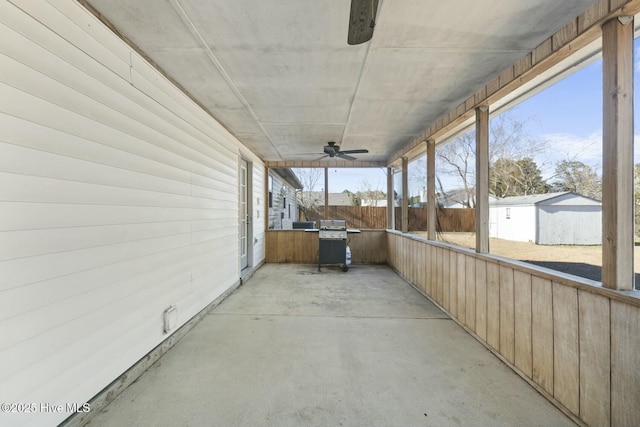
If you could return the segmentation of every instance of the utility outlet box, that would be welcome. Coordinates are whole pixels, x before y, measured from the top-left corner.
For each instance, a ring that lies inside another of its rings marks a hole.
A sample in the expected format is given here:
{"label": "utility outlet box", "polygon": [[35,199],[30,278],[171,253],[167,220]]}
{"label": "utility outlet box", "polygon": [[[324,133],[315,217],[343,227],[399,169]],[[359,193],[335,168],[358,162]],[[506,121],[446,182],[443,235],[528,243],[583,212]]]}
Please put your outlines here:
{"label": "utility outlet box", "polygon": [[172,331],[176,328],[178,323],[177,308],[175,305],[173,305],[164,310],[163,314],[164,326],[164,333],[167,334]]}

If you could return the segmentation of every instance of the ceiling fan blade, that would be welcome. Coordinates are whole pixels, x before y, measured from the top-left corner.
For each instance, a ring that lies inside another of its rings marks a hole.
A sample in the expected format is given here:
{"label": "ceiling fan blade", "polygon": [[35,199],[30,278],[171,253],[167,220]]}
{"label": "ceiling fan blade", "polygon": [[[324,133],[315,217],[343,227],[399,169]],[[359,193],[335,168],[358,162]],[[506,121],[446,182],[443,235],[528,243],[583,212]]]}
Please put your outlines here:
{"label": "ceiling fan blade", "polygon": [[372,38],[378,6],[378,0],[352,0],[350,14],[348,36],[348,45],[354,45],[364,43]]}
{"label": "ceiling fan blade", "polygon": [[330,157],[328,156],[330,155],[326,154],[318,158],[313,160],[314,161],[318,161],[326,157]]}
{"label": "ceiling fan blade", "polygon": [[348,155],[344,154],[344,152],[340,152],[336,154],[336,156],[346,160],[352,160],[350,161],[356,160],[356,158]]}
{"label": "ceiling fan blade", "polygon": [[366,149],[355,149],[353,150],[341,150],[340,153],[345,154],[352,154],[362,153],[366,153],[370,152]]}

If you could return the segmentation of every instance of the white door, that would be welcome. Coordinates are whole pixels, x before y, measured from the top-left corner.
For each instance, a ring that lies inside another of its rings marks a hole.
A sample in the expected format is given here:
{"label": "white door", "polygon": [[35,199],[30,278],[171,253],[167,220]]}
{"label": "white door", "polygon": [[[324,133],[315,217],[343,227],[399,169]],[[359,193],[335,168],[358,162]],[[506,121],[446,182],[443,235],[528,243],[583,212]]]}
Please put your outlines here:
{"label": "white door", "polygon": [[240,234],[239,232],[240,239],[239,243],[240,249],[240,266],[241,270],[248,266],[248,229],[249,225],[248,206],[247,202],[248,198],[248,187],[247,183],[248,177],[247,178],[248,164],[245,160],[241,160],[240,169],[240,183],[239,187],[240,191],[240,207],[239,211],[240,219]]}

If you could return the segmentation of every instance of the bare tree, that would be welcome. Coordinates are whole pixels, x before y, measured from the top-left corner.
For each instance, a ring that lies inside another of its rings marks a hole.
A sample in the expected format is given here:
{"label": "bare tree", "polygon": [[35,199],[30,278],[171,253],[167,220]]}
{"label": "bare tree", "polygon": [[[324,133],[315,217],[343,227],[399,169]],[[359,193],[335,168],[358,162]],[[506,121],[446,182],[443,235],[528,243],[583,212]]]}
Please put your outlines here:
{"label": "bare tree", "polygon": [[317,206],[324,204],[324,197],[314,197],[312,192],[320,190],[317,187],[320,180],[324,175],[324,170],[321,168],[296,168],[292,170],[298,178],[303,187],[302,191],[298,195],[299,208],[307,219],[308,219],[313,211],[317,210]]}
{"label": "bare tree", "polygon": [[358,191],[356,194],[357,198],[360,200],[362,205],[373,206],[377,206],[379,200],[386,200],[386,193],[380,190],[380,182],[374,189],[374,187],[367,178],[360,181]]}
{"label": "bare tree", "polygon": [[[509,174],[513,167],[512,162],[516,162],[531,158],[547,150],[548,146],[546,141],[529,138],[525,132],[526,121],[519,120],[507,113],[505,113],[491,119],[489,130],[489,161],[491,174],[505,176]],[[461,184],[462,190],[466,195],[466,207],[475,207],[475,193],[476,175],[475,166],[476,158],[475,154],[476,136],[474,129],[437,148],[436,153],[443,174],[455,177]],[[528,166],[523,163],[523,167]]]}

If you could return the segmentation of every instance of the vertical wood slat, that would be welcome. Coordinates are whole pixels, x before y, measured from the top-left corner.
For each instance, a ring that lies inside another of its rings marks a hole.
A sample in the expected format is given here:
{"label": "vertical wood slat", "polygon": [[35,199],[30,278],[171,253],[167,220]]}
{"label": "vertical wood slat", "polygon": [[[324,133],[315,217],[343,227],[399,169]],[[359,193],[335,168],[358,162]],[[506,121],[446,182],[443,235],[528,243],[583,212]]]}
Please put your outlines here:
{"label": "vertical wood slat", "polygon": [[459,253],[457,259],[457,298],[458,304],[457,313],[457,317],[462,323],[466,323],[466,277],[465,258],[464,254]]}
{"label": "vertical wood slat", "polygon": [[443,291],[442,300],[443,307],[450,312],[450,250],[444,250],[442,262],[443,264],[442,279],[441,277]]}
{"label": "vertical wood slat", "polygon": [[487,343],[498,352],[500,347],[500,269],[498,264],[491,263],[487,263]]}
{"label": "vertical wood slat", "polygon": [[553,292],[554,354],[554,397],[575,414],[579,414],[579,362],[578,319],[578,298],[576,289],[553,282],[552,286]]}
{"label": "vertical wood slat", "polygon": [[514,271],[514,293],[515,323],[514,327],[515,335],[515,365],[523,374],[532,379],[532,310],[532,298],[531,275],[520,271]]}
{"label": "vertical wood slat", "polygon": [[458,311],[458,292],[457,288],[458,284],[458,266],[457,262],[458,254],[454,251],[450,251],[450,267],[449,282],[450,304],[450,313],[455,317],[457,317]]}
{"label": "vertical wood slat", "polygon": [[611,372],[610,343],[610,299],[579,290],[578,296],[579,310],[580,386],[580,417],[589,425],[608,427],[610,423],[610,376]]}
{"label": "vertical wood slat", "polygon": [[427,270],[426,259],[426,255],[427,247],[424,245],[418,245],[416,249],[416,253],[414,255],[414,261],[416,264],[416,285],[424,294],[425,292]]}
{"label": "vertical wood slat", "polygon": [[633,183],[633,59],[633,17],[622,17],[609,20],[602,26],[603,60],[603,162],[602,203],[602,283],[606,288],[631,290],[634,282],[633,252],[634,248],[633,217],[634,188]]}
{"label": "vertical wood slat", "polygon": [[476,262],[475,281],[476,293],[476,326],[475,330],[477,335],[486,342],[487,338],[487,270],[487,262],[483,260],[477,259]]}
{"label": "vertical wood slat", "polygon": [[553,306],[552,284],[550,280],[534,277],[533,276],[532,281],[532,375],[533,381],[553,396],[554,391],[553,386],[554,361]]}
{"label": "vertical wood slat", "polygon": [[430,245],[425,245],[425,260],[424,267],[425,271],[424,278],[424,293],[431,296],[431,258],[433,255],[433,247]]}
{"label": "vertical wood slat", "polygon": [[499,351],[510,363],[514,363],[515,341],[514,332],[514,277],[512,269],[504,266],[500,266],[500,279],[499,306],[500,318],[499,322],[500,326],[500,342]]}
{"label": "vertical wood slat", "polygon": [[640,396],[640,338],[640,309],[621,302],[611,301],[611,426],[640,426],[640,410],[638,404],[638,396]]}
{"label": "vertical wood slat", "polygon": [[476,288],[475,284],[476,274],[476,259],[471,256],[465,256],[465,307],[466,311],[465,316],[465,323],[469,328],[475,332],[476,324]]}
{"label": "vertical wood slat", "polygon": [[443,301],[443,284],[442,261],[444,254],[444,248],[437,248],[436,271],[436,301],[442,305]]}

